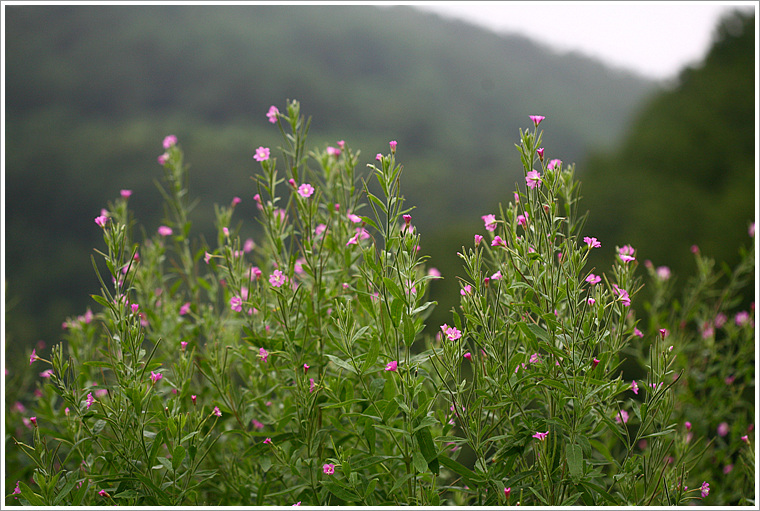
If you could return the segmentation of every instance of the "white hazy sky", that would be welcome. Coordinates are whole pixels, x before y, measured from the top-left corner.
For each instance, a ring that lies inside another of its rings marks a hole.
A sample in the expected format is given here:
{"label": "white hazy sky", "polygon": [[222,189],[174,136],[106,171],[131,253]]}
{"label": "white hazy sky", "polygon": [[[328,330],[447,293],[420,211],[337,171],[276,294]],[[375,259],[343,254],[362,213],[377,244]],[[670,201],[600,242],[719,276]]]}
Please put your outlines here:
{"label": "white hazy sky", "polygon": [[684,66],[699,62],[709,49],[714,28],[723,14],[737,7],[750,11],[757,11],[757,2],[711,2],[669,1],[629,2],[604,1],[582,2],[560,1],[504,1],[498,2],[460,1],[456,2],[408,2],[417,8],[468,21],[496,31],[524,35],[562,52],[573,50],[599,59],[612,66],[629,69],[651,78],[666,79],[675,77]]}

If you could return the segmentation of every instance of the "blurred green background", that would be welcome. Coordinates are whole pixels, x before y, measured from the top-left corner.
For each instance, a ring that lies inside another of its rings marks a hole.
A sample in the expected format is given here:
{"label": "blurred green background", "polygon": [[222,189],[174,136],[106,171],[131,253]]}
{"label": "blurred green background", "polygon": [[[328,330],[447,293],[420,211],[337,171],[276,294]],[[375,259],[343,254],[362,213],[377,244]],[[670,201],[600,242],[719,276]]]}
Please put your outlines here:
{"label": "blurred green background", "polygon": [[211,233],[214,203],[226,204],[236,195],[243,199],[235,214],[255,236],[252,174],[259,168],[251,156],[258,145],[277,147],[280,134],[264,118],[270,104],[284,109],[286,99],[299,99],[304,113],[313,117],[311,144],[335,144],[339,139],[362,152],[361,169],[397,139],[399,160],[406,166],[402,186],[431,265],[443,272],[444,280],[433,284],[433,298],[441,303],[429,323],[443,324],[458,298],[456,275],[464,274],[456,252],[482,230],[481,215],[498,212],[498,202],[507,203],[522,175],[517,151],[518,129],[529,127],[528,114],[543,114],[547,157],[577,163],[585,197],[581,208],[591,210],[586,232],[604,243],[592,265],[608,269],[615,245],[633,244],[640,261],[649,259],[685,277],[693,268],[689,247],[694,243],[715,259],[735,262],[738,245],[751,243],[746,231],[755,214],[755,19],[751,14],[732,13],[715,28],[713,47],[701,64],[684,70],[673,83],[655,82],[576,55],[560,55],[519,36],[503,36],[405,6],[38,6],[6,6],[6,63],[5,146],[6,368],[22,362],[40,339],[49,346],[59,340],[63,319],[84,313],[98,287],[89,257],[103,242],[93,218],[126,187],[134,192],[130,202],[139,221],[151,232],[160,224],[162,209],[154,181],[162,175],[157,161],[164,135],[177,134],[190,166],[190,191],[202,200],[194,213],[195,233]]}

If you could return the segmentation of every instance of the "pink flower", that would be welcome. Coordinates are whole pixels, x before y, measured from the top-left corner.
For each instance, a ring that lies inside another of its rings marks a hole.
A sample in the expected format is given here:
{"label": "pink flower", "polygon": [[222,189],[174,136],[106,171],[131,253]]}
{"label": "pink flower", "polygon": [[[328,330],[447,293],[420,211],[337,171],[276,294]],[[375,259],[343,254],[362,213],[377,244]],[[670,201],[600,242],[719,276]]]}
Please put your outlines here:
{"label": "pink flower", "polygon": [[377,153],[376,155],[376,159],[377,161],[381,161],[383,156],[382,155],[381,153]]}
{"label": "pink flower", "polygon": [[596,368],[600,361],[599,359],[595,358],[594,358],[592,362],[592,369]]}
{"label": "pink flower", "polygon": [[262,429],[265,427],[264,424],[255,419],[251,419],[253,420],[251,421],[255,429]]}
{"label": "pink flower", "polygon": [[465,296],[471,294],[472,294],[472,289],[471,285],[467,284],[460,290],[460,295]]}
{"label": "pink flower", "polygon": [[623,262],[627,262],[635,260],[634,254],[636,250],[632,246],[627,245],[619,249],[619,257]]}
{"label": "pink flower", "polygon": [[163,141],[163,145],[164,149],[168,149],[173,146],[176,145],[177,141],[177,137],[174,135],[169,135],[165,137]]}
{"label": "pink flower", "polygon": [[181,341],[181,349],[183,352],[185,351],[188,344],[188,342],[186,341]]}
{"label": "pink flower", "polygon": [[159,235],[164,236],[169,236],[173,234],[173,230],[170,227],[162,225],[161,227],[160,225],[157,231]]}
{"label": "pink flower", "polygon": [[133,313],[137,313],[139,309],[139,304],[131,304],[131,309]]}
{"label": "pink flower", "polygon": [[242,298],[238,297],[232,297],[229,302],[230,304],[231,310],[239,312],[243,311],[242,310]]}
{"label": "pink flower", "polygon": [[434,267],[430,267],[427,272],[427,275],[434,278],[441,278],[442,274],[441,273],[438,269]]}
{"label": "pink flower", "polygon": [[750,443],[748,436],[749,435],[745,435],[741,437],[741,440],[749,445]]}
{"label": "pink flower", "polygon": [[361,217],[360,217],[357,215],[351,213],[347,215],[347,218],[353,223],[361,223],[362,221]]}
{"label": "pink flower", "polygon": [[729,464],[725,466],[723,470],[723,474],[726,475],[732,471],[733,467],[733,465],[731,464]]}
{"label": "pink flower", "polygon": [[496,235],[492,241],[491,246],[501,246],[505,247],[507,246],[505,240],[504,240],[498,235]]}
{"label": "pink flower", "polygon": [[540,148],[536,151],[541,161],[543,161],[544,157],[544,148]]}
{"label": "pink flower", "polygon": [[476,248],[480,244],[483,238],[483,236],[476,234],[474,237],[474,241]]}
{"label": "pink flower", "polygon": [[542,183],[541,176],[539,172],[535,170],[532,170],[527,173],[526,178],[526,183],[529,188],[533,189],[537,187],[540,187]]}
{"label": "pink flower", "polygon": [[191,310],[191,303],[189,302],[185,302],[180,308],[179,313],[180,315],[184,315],[188,314]]}
{"label": "pink flower", "polygon": [[755,234],[755,222],[752,222],[749,227],[748,229],[748,233],[750,237],[754,238]]}
{"label": "pink flower", "polygon": [[385,368],[385,371],[397,371],[397,368],[398,364],[395,360],[388,363]]}
{"label": "pink flower", "polygon": [[299,185],[298,191],[299,195],[300,195],[304,198],[308,198],[313,194],[315,190],[313,186],[307,183],[306,183]]}
{"label": "pink flower", "polygon": [[221,417],[222,414],[220,410],[217,406],[215,406],[212,412],[212,414],[218,417]]}
{"label": "pink flower", "polygon": [[591,248],[599,248],[601,247],[601,243],[594,237],[590,237],[586,236],[585,238],[584,236],[584,242],[587,243],[588,247]]}
{"label": "pink flower", "polygon": [[30,421],[36,428],[37,424],[37,420],[36,416],[30,417]]}
{"label": "pink flower", "polygon": [[720,313],[716,315],[714,322],[716,328],[720,328],[725,324],[727,320],[727,316],[724,313]]}
{"label": "pink flower", "polygon": [[446,324],[441,326],[441,330],[442,330],[444,335],[451,341],[455,341],[461,338],[461,332],[454,327],[450,327]]}
{"label": "pink flower", "polygon": [[634,332],[633,330],[634,335],[640,338],[643,338],[644,335],[643,334],[638,328],[634,327]]}
{"label": "pink flower", "polygon": [[391,152],[391,153],[395,154],[397,145],[397,141],[393,140],[395,141],[390,141],[389,144]]}
{"label": "pink flower", "polygon": [[277,118],[280,112],[276,106],[272,105],[269,109],[266,115],[267,119],[268,117],[269,122],[273,124],[277,122]]}
{"label": "pink flower", "polygon": [[98,490],[98,495],[102,497],[107,497],[110,495],[105,491],[107,490],[100,490],[99,492]]}
{"label": "pink flower", "polygon": [[259,350],[259,356],[264,363],[266,363],[269,355],[268,351],[262,347]]}
{"label": "pink flower", "polygon": [[36,354],[36,349],[35,347],[32,351],[30,358],[30,365],[35,361],[39,359],[39,358]]}
{"label": "pink flower", "polygon": [[719,436],[724,437],[728,434],[729,430],[729,426],[727,422],[724,422],[720,423],[717,429],[717,432]]}
{"label": "pink flower", "polygon": [[263,443],[266,444],[270,444],[271,446],[272,442],[271,438],[267,437],[264,441]]}
{"label": "pink flower", "polygon": [[106,222],[107,224],[108,217],[103,215],[99,216],[95,218],[95,223],[100,226],[100,227],[105,228]]}
{"label": "pink flower", "polygon": [[323,470],[324,474],[331,475],[333,475],[335,471],[335,465],[333,464],[324,464],[323,466]]}
{"label": "pink flower", "polygon": [[527,210],[524,215],[522,214],[518,215],[517,219],[518,225],[525,227],[527,224],[529,216]]}
{"label": "pink flower", "polygon": [[741,311],[736,314],[735,319],[735,324],[738,326],[742,326],[750,321],[750,316],[748,312],[746,311]]}
{"label": "pink flower", "polygon": [[93,403],[94,403],[95,399],[92,395],[92,393],[88,393],[86,400],[86,408],[89,409]]}
{"label": "pink flower", "polygon": [[637,395],[639,391],[639,388],[635,380],[633,380],[631,384],[631,388],[634,393],[635,394]]}
{"label": "pink flower", "polygon": [[467,352],[462,356],[469,361],[471,361],[472,356],[470,352]]}
{"label": "pink flower", "polygon": [[268,160],[270,156],[270,152],[269,148],[266,148],[261,146],[257,148],[255,153],[253,157],[255,160],[260,162]]}
{"label": "pink flower", "polygon": [[542,441],[545,439],[549,432],[549,431],[544,432],[546,433],[540,432],[536,432],[532,437]]}
{"label": "pink flower", "polygon": [[533,122],[535,127],[537,127],[545,118],[544,116],[536,115],[530,115],[529,117]]}
{"label": "pink flower", "polygon": [[504,490],[505,497],[508,499],[509,499],[511,492],[511,487],[506,487]]}
{"label": "pink flower", "polygon": [[552,159],[547,166],[548,171],[549,170],[553,170],[556,168],[560,168],[562,164],[562,160],[558,159]]}
{"label": "pink flower", "polygon": [[502,275],[499,269],[497,272],[493,274],[490,278],[492,280],[500,280],[502,279]]}
{"label": "pink flower", "polygon": [[169,154],[167,153],[163,153],[162,155],[158,156],[157,160],[160,165],[165,165],[169,157]]}
{"label": "pink flower", "polygon": [[341,154],[341,150],[337,148],[330,146],[326,147],[326,151],[328,155],[337,157]]}
{"label": "pink flower", "polygon": [[191,395],[191,398],[193,405],[196,405],[197,401],[197,395],[193,395],[195,394]]}
{"label": "pink flower", "polygon": [[53,369],[48,369],[39,373],[39,376],[43,378],[50,378],[54,373]]}
{"label": "pink flower", "polygon": [[692,426],[692,424],[688,421],[687,420],[684,424],[687,431],[691,430]]}
{"label": "pink flower", "polygon": [[163,378],[163,375],[160,373],[154,373],[152,370],[150,376],[151,383],[154,384],[158,381]]}
{"label": "pink flower", "polygon": [[617,423],[627,423],[629,417],[628,413],[624,410],[620,410],[618,414],[616,415],[615,419]]}
{"label": "pink flower", "polygon": [[310,393],[313,393],[316,387],[315,382],[313,378],[311,378],[309,379],[310,385]]}
{"label": "pink flower", "polygon": [[701,489],[701,494],[702,498],[706,498],[709,494],[710,490],[709,483],[705,482],[703,482],[700,489]]}
{"label": "pink flower", "polygon": [[593,305],[597,302],[596,301],[593,297],[589,297],[587,300],[587,302],[589,305]]}
{"label": "pink flower", "polygon": [[494,231],[496,228],[497,224],[495,215],[491,214],[487,215],[485,215],[481,217],[484,222],[486,230],[490,231]]}
{"label": "pink flower", "polygon": [[21,494],[21,491],[19,487],[20,483],[18,480],[15,488],[13,492],[14,495],[19,494]]}
{"label": "pink flower", "polygon": [[292,505],[291,507],[297,506],[301,506],[301,501],[298,501],[298,502]]}
{"label": "pink flower", "polygon": [[613,284],[614,292],[619,295],[621,303],[625,306],[630,306],[631,302],[629,295],[627,291],[621,288],[620,288],[615,284]]}
{"label": "pink flower", "polygon": [[593,274],[589,274],[589,275],[585,280],[592,285],[594,285],[600,282],[601,282],[601,277],[597,276],[592,273]]}
{"label": "pink flower", "polygon": [[274,270],[273,274],[269,276],[269,281],[272,286],[278,288],[287,283],[289,278],[285,275],[279,270]]}
{"label": "pink flower", "polygon": [[125,189],[121,189],[123,190],[120,190],[120,196],[125,199],[130,197],[132,193],[132,190]]}
{"label": "pink flower", "polygon": [[663,281],[667,280],[670,278],[671,274],[669,267],[665,266],[661,266],[656,269],[656,274],[659,279]]}

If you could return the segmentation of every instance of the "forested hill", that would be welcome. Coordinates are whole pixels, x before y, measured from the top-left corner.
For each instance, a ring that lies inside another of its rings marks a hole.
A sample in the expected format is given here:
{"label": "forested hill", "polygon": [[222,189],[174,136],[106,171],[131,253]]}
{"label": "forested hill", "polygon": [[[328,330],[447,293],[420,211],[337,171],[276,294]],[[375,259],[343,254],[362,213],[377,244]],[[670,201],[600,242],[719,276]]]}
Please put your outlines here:
{"label": "forested hill", "polygon": [[658,86],[635,75],[610,70],[597,62],[578,56],[556,54],[523,38],[502,36],[406,7],[344,6],[211,6],[27,5],[6,7],[6,216],[9,320],[8,333],[20,342],[55,341],[62,318],[83,312],[97,286],[89,260],[92,249],[103,244],[91,219],[123,188],[131,188],[136,216],[151,230],[158,225],[161,213],[153,180],[161,175],[156,160],[163,135],[176,133],[191,165],[191,192],[203,195],[195,226],[202,230],[210,225],[214,202],[225,203],[236,195],[245,199],[238,209],[249,225],[255,211],[251,204],[252,151],[259,145],[277,145],[278,134],[263,116],[271,104],[283,106],[287,98],[300,100],[305,113],[313,116],[312,142],[333,143],[340,138],[362,151],[367,163],[392,140],[398,140],[398,159],[406,164],[403,185],[427,250],[439,249],[452,254],[462,242],[456,223],[468,240],[481,215],[496,210],[498,202],[507,199],[521,172],[514,144],[530,113],[547,115],[545,145],[550,156],[577,162],[589,147],[611,147],[619,139],[637,106]]}

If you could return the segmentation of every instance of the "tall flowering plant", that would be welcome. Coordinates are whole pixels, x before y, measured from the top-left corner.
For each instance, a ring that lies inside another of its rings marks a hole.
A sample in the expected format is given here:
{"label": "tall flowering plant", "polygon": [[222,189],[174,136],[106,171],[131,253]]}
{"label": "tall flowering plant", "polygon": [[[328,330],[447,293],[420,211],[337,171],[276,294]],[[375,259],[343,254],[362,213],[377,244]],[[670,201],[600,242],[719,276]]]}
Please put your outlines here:
{"label": "tall flowering plant", "polygon": [[[683,315],[669,317],[661,270],[644,326],[631,309],[643,282],[636,274],[639,258],[633,246],[611,247],[585,231],[574,168],[546,155],[539,126],[546,118],[533,115],[517,146],[525,177],[507,205],[483,217],[483,228],[461,252],[460,304],[446,325],[425,325],[435,303],[428,299],[430,283],[441,276],[420,254],[421,237],[400,191],[402,173],[395,140],[360,171],[360,155],[342,141],[318,150],[306,147],[310,120],[301,115],[299,102],[290,101],[283,112],[271,106],[266,117],[284,136],[281,148],[256,147],[253,189],[215,210],[217,236],[210,243],[192,236],[187,170],[177,137],[166,136],[158,162],[163,170],[164,219],[138,242],[127,189],[95,219],[93,228],[102,229],[105,248],[92,261],[101,285],[96,311],[66,321],[66,339],[47,355],[33,351],[28,363],[46,366],[37,385],[33,415],[18,401],[6,420],[22,419],[28,430],[15,428],[16,466],[17,484],[6,500],[35,505],[495,505],[674,505],[716,494],[729,500],[748,491],[746,481],[730,486],[701,462],[703,452],[727,459],[743,455],[742,473],[754,476],[754,456],[748,434],[733,440],[747,428],[747,406],[727,405],[717,433],[732,428],[730,445],[702,443],[704,417],[678,404],[705,392],[715,406],[733,394],[691,385],[716,371],[709,357],[693,368],[688,324],[717,325],[753,267],[749,258],[734,275],[719,303],[710,302],[711,273],[705,261]],[[732,374],[740,393],[755,387],[745,364],[754,311],[738,316],[721,339],[701,332],[713,358],[724,345],[736,346]],[[232,222],[243,199],[256,203],[257,236],[244,240]],[[586,267],[591,250],[609,251],[613,262],[608,272]],[[638,361],[640,372],[629,378],[625,355]],[[687,418],[688,432],[699,437],[685,439],[681,424]]]}

